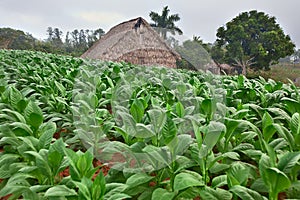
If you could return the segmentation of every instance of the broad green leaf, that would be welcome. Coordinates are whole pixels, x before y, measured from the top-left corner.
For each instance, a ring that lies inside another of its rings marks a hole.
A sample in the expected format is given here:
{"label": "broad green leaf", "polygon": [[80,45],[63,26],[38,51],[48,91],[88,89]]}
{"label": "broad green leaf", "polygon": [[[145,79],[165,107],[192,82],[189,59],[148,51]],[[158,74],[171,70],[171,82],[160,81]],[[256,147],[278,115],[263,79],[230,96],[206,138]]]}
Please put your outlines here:
{"label": "broad green leaf", "polygon": [[290,187],[291,183],[289,179],[283,172],[276,168],[271,167],[273,168],[267,168],[265,171],[267,178],[266,184],[270,187],[270,192],[273,192],[274,195],[279,193]]}
{"label": "broad green leaf", "polygon": [[270,125],[267,127],[263,129],[263,135],[266,142],[269,142],[270,140],[273,136],[276,131],[276,130],[273,125],[274,124]]}
{"label": "broad green leaf", "polygon": [[300,158],[300,152],[287,152],[281,157],[279,159],[277,166],[278,169],[287,174],[291,172],[292,168],[297,164]]}
{"label": "broad green leaf", "polygon": [[162,132],[163,137],[164,141],[164,145],[168,145],[175,137],[177,133],[177,129],[176,125],[172,119],[168,117],[165,123],[164,124]]}
{"label": "broad green leaf", "polygon": [[227,175],[219,175],[221,176],[214,177],[212,181],[212,184],[211,184],[213,188],[216,188],[221,187],[225,185],[227,185]]}
{"label": "broad green leaf", "polygon": [[136,134],[134,136],[138,138],[149,138],[155,136],[155,133],[150,129],[149,125],[145,125],[140,123],[137,123],[136,126]]}
{"label": "broad green leaf", "polygon": [[44,191],[53,186],[49,185],[34,185],[29,188],[31,191],[36,193]]}
{"label": "broad green leaf", "polygon": [[177,102],[176,107],[176,112],[178,117],[183,118],[185,114],[185,110],[184,107],[181,102]]}
{"label": "broad green leaf", "polygon": [[134,119],[130,114],[123,112],[119,112],[117,113],[121,116],[123,125],[124,125],[124,128],[127,134],[130,135],[135,136],[136,132],[137,132],[136,127],[136,123]]}
{"label": "broad green leaf", "polygon": [[[2,111],[3,113],[8,113],[13,115],[14,117],[15,115],[16,120],[19,122],[26,124],[26,121],[23,115],[20,113],[16,111],[8,109],[2,109]],[[4,114],[6,115],[8,114]]]}
{"label": "broad green leaf", "polygon": [[262,178],[259,178],[255,180],[251,186],[251,189],[256,191],[259,192],[264,193],[268,193],[269,191],[268,187],[264,182]]}
{"label": "broad green leaf", "polygon": [[245,185],[247,182],[249,175],[249,173],[250,169],[243,164],[239,162],[234,162],[236,163],[233,163],[229,170],[227,172],[227,181],[230,188],[235,185]]}
{"label": "broad green leaf", "polygon": [[15,88],[16,87],[11,87],[10,90],[9,95],[10,101],[12,106],[19,111],[21,111],[17,108],[19,107],[18,104],[23,98],[23,96],[20,91]]}
{"label": "broad green leaf", "polygon": [[166,114],[163,110],[157,109],[152,109],[147,112],[149,116],[151,123],[152,124],[154,128],[154,132],[157,134],[160,133],[163,128],[165,123],[167,119],[167,115]]}
{"label": "broad green leaf", "polygon": [[104,196],[106,188],[105,178],[104,177],[102,171],[101,171],[94,180],[92,186],[92,198],[96,200],[99,199],[100,199]]}
{"label": "broad green leaf", "polygon": [[189,147],[192,142],[192,140],[191,136],[186,134],[181,134],[183,135],[179,135],[176,137],[167,145],[173,155],[173,156],[182,155]]}
{"label": "broad green leaf", "polygon": [[299,113],[294,113],[291,119],[290,124],[290,128],[293,135],[295,139],[295,144],[299,146],[300,144],[300,120]]}
{"label": "broad green leaf", "polygon": [[202,101],[201,104],[201,109],[207,117],[209,121],[210,120],[213,118],[214,113],[216,109],[216,101],[211,99],[206,99]]}
{"label": "broad green leaf", "polygon": [[25,118],[27,123],[36,129],[42,124],[43,120],[43,115],[42,111],[37,105],[37,104],[32,101],[30,101],[24,111]]}
{"label": "broad green leaf", "polygon": [[146,174],[141,173],[139,174],[135,174],[131,176],[127,179],[126,184],[127,185],[131,188],[133,188],[148,182],[153,179],[155,178]]}
{"label": "broad green leaf", "polygon": [[73,150],[66,148],[63,150],[65,151],[65,155],[66,155],[69,161],[70,165],[70,174],[73,180],[80,181],[80,173],[77,168],[76,166],[79,158],[79,155],[74,152]]}
{"label": "broad green leaf", "polygon": [[33,135],[33,132],[31,128],[26,124],[19,122],[13,122],[15,123],[11,123],[10,125],[15,133],[16,128],[17,129],[23,129],[21,130],[25,131],[22,135],[18,134],[15,135],[22,136]]}
{"label": "broad green leaf", "polygon": [[39,131],[38,129],[40,135],[38,147],[39,147],[39,149],[43,148],[48,149],[52,140],[54,134],[56,130],[56,124],[52,122],[48,122],[43,124],[39,127]]}
{"label": "broad green leaf", "polygon": [[231,193],[232,192],[236,195],[240,197],[241,199],[246,200],[266,200],[266,198],[261,195],[257,192],[253,190],[247,188],[243,186],[237,185],[236,185],[230,188]]}
{"label": "broad green leaf", "polygon": [[54,81],[55,85],[58,89],[61,95],[64,96],[66,95],[66,89],[60,82],[56,81]]}
{"label": "broad green leaf", "polygon": [[197,176],[194,174],[193,173],[181,172],[175,176],[174,183],[174,190],[180,191],[191,187],[200,186],[204,186],[204,183],[201,177]]}
{"label": "broad green leaf", "polygon": [[262,120],[262,124],[263,132],[265,132],[264,130],[269,126],[273,124],[274,123],[273,119],[269,113],[268,112],[264,112],[266,113],[264,114]]}
{"label": "broad green leaf", "polygon": [[135,99],[131,106],[130,111],[130,113],[133,117],[137,123],[141,123],[142,119],[144,115],[144,108],[143,104],[139,99]]}
{"label": "broad green leaf", "polygon": [[[84,196],[84,199],[92,199],[91,196],[91,195],[88,184],[83,183],[88,181],[91,182],[93,182],[85,177],[83,177],[81,181],[81,182],[74,181],[73,183],[74,183],[79,190],[79,192],[78,190],[79,194],[81,197],[82,199]],[[86,179],[88,180],[85,180]]]}
{"label": "broad green leaf", "polygon": [[278,134],[282,137],[287,141],[289,145],[291,150],[292,150],[295,144],[295,139],[293,135],[291,134],[290,130],[289,130],[283,126],[279,124],[275,124],[273,125],[276,130],[277,130]]}
{"label": "broad green leaf", "polygon": [[122,200],[131,198],[132,197],[128,195],[123,193],[116,193],[118,194],[114,194],[108,198],[104,198],[107,200]]}
{"label": "broad green leaf", "polygon": [[208,151],[212,150],[213,148],[219,140],[222,133],[225,132],[226,132],[226,127],[223,123],[212,121],[211,121],[207,127],[204,132],[205,136],[204,137],[203,144],[205,144]]}
{"label": "broad green leaf", "polygon": [[293,135],[299,135],[300,133],[300,118],[299,113],[294,113],[292,116],[290,124],[291,132],[292,130]]}
{"label": "broad green leaf", "polygon": [[157,188],[157,190],[156,188],[152,194],[152,195],[151,199],[154,200],[171,200],[175,197],[176,193],[174,192],[170,192],[165,189],[161,188]]}
{"label": "broad green leaf", "polygon": [[48,189],[45,194],[46,197],[58,197],[73,196],[77,196],[77,192],[75,190],[71,189],[64,185],[56,185],[58,186],[54,186]]}
{"label": "broad green leaf", "polygon": [[200,195],[201,199],[210,200],[231,200],[232,198],[232,194],[229,192],[223,189],[218,188],[215,190],[211,188],[207,187],[205,187],[205,189],[200,191]]}
{"label": "broad green leaf", "polygon": [[47,159],[48,155],[48,150],[42,149],[39,153],[32,151],[28,151],[24,153],[29,154],[35,157],[36,165],[42,174],[49,178],[53,176],[52,171],[50,167]]}
{"label": "broad green leaf", "polygon": [[269,180],[268,173],[267,175],[266,169],[270,168],[272,166],[271,164],[270,157],[265,154],[263,154],[262,153],[261,158],[259,161],[259,170],[261,177],[263,180],[263,181],[268,188],[269,188],[269,183],[268,185]]}

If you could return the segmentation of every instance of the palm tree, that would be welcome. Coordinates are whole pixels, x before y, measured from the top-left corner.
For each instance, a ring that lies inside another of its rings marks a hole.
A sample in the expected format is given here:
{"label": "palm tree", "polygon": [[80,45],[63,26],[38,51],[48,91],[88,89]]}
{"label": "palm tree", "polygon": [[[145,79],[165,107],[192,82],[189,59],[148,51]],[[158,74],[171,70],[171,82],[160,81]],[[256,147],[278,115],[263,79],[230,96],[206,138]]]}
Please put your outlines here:
{"label": "palm tree", "polygon": [[159,15],[158,13],[151,11],[149,15],[154,23],[149,24],[153,27],[159,28],[158,29],[158,31],[164,39],[166,39],[167,33],[168,32],[169,32],[174,35],[175,35],[176,32],[180,34],[180,35],[183,33],[181,29],[176,26],[175,25],[174,23],[180,20],[180,18],[178,14],[169,15],[170,10],[169,10],[168,6],[166,6],[163,8],[162,15]]}

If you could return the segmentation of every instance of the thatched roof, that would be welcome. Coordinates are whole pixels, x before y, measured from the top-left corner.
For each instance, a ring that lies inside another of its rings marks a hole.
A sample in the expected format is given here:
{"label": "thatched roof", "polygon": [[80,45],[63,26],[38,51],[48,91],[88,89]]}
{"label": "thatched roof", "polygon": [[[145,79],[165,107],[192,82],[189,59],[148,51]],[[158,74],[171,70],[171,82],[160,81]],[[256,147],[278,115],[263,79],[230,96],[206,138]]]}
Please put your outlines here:
{"label": "thatched roof", "polygon": [[161,65],[174,68],[176,67],[176,61],[181,59],[179,54],[169,47],[163,39],[159,35],[143,18],[139,17],[122,23],[112,28],[98,41],[80,57],[84,58],[97,59],[109,61],[123,61],[141,65]]}

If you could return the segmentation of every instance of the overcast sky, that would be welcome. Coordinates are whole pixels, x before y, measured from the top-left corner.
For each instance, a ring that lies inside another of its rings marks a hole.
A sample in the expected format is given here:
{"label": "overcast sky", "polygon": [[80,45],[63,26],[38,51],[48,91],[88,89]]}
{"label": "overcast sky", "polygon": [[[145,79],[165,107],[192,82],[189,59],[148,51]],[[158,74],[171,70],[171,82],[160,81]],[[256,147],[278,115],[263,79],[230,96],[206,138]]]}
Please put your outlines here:
{"label": "overcast sky", "polygon": [[144,18],[149,22],[149,15],[150,11],[161,13],[163,7],[168,5],[171,11],[171,14],[178,13],[181,19],[177,24],[183,31],[185,36],[190,38],[194,35],[199,36],[206,42],[214,42],[216,38],[216,30],[242,12],[255,9],[276,17],[277,21],[281,26],[286,34],[290,35],[295,44],[300,48],[300,28],[299,24],[300,16],[300,0],[167,0],[163,1],[153,0],[105,0],[27,0],[0,0],[0,27],[9,27],[22,30],[31,33],[34,37],[45,40],[47,27],[57,27],[65,33],[76,29],[95,29],[102,28],[106,32],[113,26],[121,22],[140,16]]}

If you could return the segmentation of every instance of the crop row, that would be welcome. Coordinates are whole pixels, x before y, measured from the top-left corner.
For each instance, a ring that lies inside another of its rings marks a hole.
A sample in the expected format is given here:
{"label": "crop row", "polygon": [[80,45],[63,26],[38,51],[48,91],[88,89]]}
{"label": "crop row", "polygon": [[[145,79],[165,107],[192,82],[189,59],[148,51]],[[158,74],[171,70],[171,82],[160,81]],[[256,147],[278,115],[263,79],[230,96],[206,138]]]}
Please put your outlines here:
{"label": "crop row", "polygon": [[[122,63],[102,62],[36,52],[0,50],[0,146],[3,150],[0,154],[0,198],[9,195],[11,199],[143,199],[269,199],[274,200],[280,198],[295,199],[300,196],[299,168],[300,150],[300,90],[293,83],[288,84],[262,79],[248,79],[243,76],[217,76],[209,73],[170,69],[159,67],[143,67]],[[103,175],[102,171],[108,167],[109,171]]]}

